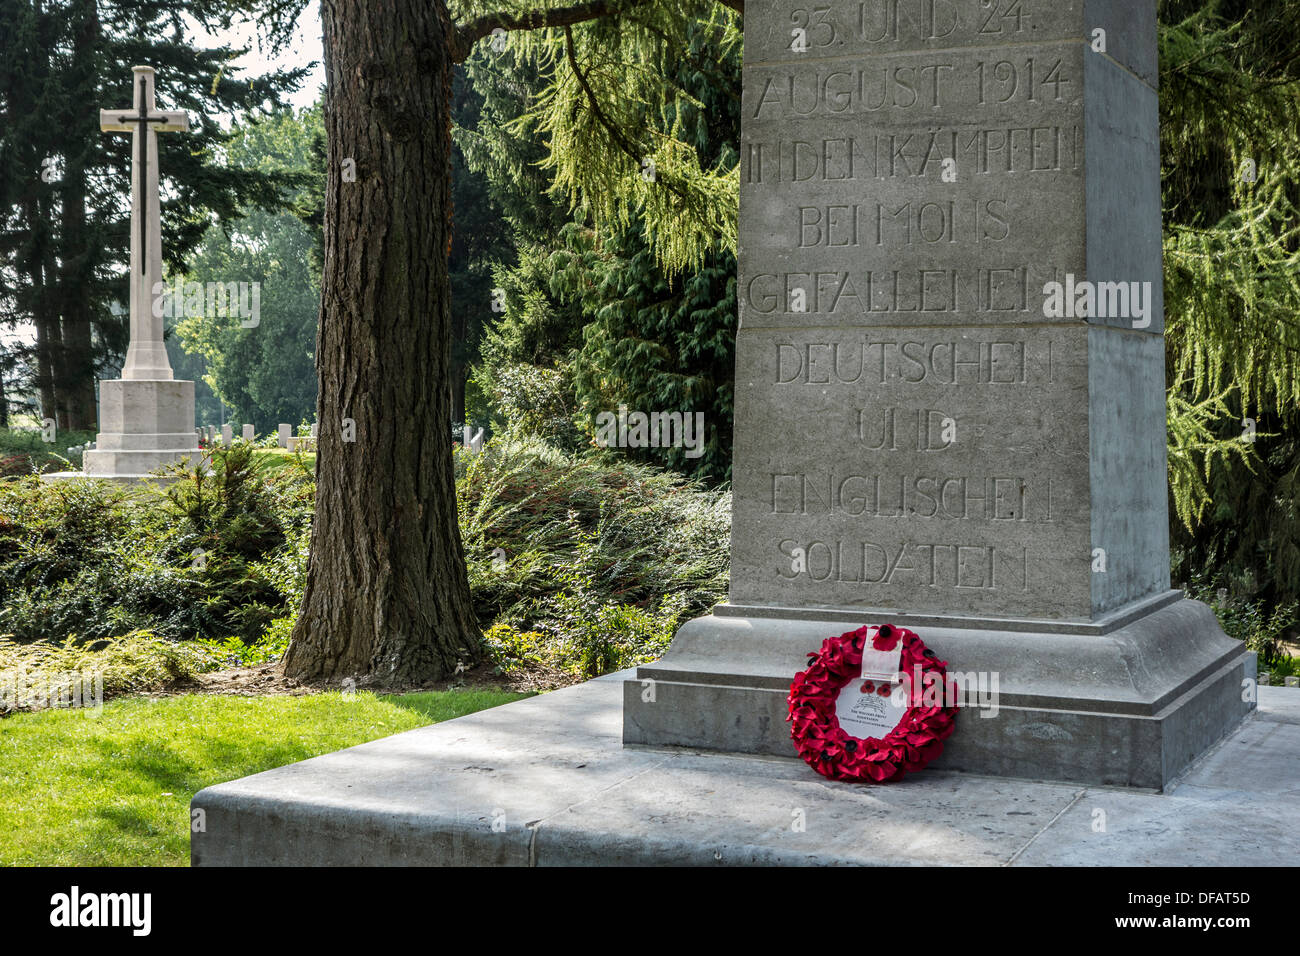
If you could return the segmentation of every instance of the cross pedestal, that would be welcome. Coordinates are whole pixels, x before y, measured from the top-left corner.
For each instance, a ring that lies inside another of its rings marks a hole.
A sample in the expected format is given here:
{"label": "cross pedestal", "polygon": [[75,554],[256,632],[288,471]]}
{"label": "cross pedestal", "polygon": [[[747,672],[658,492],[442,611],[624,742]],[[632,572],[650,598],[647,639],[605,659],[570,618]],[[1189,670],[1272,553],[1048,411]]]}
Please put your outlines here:
{"label": "cross pedestal", "polygon": [[189,131],[188,116],[182,112],[156,110],[154,95],[154,68],[135,66],[133,107],[121,110],[100,110],[101,130],[133,134],[132,189],[132,220],[130,262],[130,342],[120,380],[100,382],[100,429],[95,448],[83,454],[85,475],[134,481],[168,463],[200,454],[194,428],[195,413],[194,382],[175,380],[164,344],[162,310],[154,307],[164,292],[162,269],[157,132]]}

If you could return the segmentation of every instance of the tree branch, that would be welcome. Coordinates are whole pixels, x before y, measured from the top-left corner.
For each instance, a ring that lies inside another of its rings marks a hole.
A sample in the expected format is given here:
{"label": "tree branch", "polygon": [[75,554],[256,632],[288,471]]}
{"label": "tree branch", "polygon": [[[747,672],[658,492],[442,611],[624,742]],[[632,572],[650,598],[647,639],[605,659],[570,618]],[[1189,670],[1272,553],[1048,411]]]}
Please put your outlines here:
{"label": "tree branch", "polygon": [[[587,79],[579,67],[576,57],[572,32],[569,26],[565,25],[564,29],[567,60],[582,90],[595,117],[621,151],[634,160],[638,165],[642,165],[646,158],[643,150],[629,140],[627,136],[614,124],[609,121],[600,107],[598,100]],[[671,182],[664,181],[660,183],[685,203],[688,198]]]}
{"label": "tree branch", "polygon": [[585,95],[593,114],[615,143],[622,151],[639,164],[644,161],[644,150],[638,148],[628,140],[621,130],[608,120],[601,109],[598,101],[585,76],[580,69],[576,59],[572,30],[566,25],[564,30],[565,36],[566,56],[571,69]]}
{"label": "tree branch", "polygon": [[[461,63],[467,58],[475,42],[499,27],[507,31],[566,26],[621,13],[645,4],[648,0],[590,0],[567,7],[529,11],[519,14],[503,12],[484,15],[466,24],[453,26],[450,42],[453,63]],[[744,16],[744,0],[716,0],[721,4]]]}
{"label": "tree branch", "polygon": [[647,0],[589,0],[572,6],[530,11],[516,14],[504,12],[485,15],[465,24],[454,27],[451,40],[453,62],[463,62],[477,40],[489,35],[496,28],[507,30],[527,30],[570,25],[623,12],[644,4]]}

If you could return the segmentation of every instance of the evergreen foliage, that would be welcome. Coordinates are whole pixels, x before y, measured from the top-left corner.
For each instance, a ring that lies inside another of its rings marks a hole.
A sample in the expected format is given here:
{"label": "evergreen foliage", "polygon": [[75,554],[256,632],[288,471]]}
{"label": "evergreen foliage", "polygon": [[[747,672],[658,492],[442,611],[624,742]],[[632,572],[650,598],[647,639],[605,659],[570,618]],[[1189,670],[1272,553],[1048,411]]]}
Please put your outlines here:
{"label": "evergreen foliage", "polygon": [[[212,225],[186,264],[183,281],[199,283],[255,282],[260,284],[260,314],[255,326],[232,314],[176,317],[176,335],[186,353],[202,358],[203,381],[227,408],[232,422],[253,424],[259,433],[272,430],[281,422],[294,423],[315,418],[317,384],[314,361],[320,296],[319,271],[303,267],[311,260],[313,238],[310,229],[293,211],[307,201],[306,187],[285,190],[280,200],[290,209],[274,212],[254,208],[238,220]],[[254,124],[236,124],[224,151],[230,164],[281,177],[306,177],[311,161],[313,143],[323,135],[319,108],[304,111],[280,110]]]}
{"label": "evergreen foliage", "polygon": [[1201,580],[1206,587],[1227,587],[1236,601],[1262,597],[1283,606],[1300,598],[1300,451],[1295,408],[1300,389],[1300,29],[1293,3],[1283,0],[1165,0],[1160,4],[1161,112],[1167,366],[1169,378],[1170,477],[1176,580]]}

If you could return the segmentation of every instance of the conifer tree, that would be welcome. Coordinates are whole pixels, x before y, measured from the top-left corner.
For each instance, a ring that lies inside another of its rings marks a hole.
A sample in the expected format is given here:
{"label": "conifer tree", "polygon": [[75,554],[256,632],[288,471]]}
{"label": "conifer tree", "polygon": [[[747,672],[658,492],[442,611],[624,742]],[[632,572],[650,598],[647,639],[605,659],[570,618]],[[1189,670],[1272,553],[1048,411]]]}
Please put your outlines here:
{"label": "conifer tree", "polygon": [[1300,598],[1300,447],[1296,443],[1300,383],[1300,26],[1293,3],[1282,0],[1166,0],[1160,4],[1161,105],[1171,492],[1176,578],[1210,588],[1229,587],[1236,597],[1267,599],[1283,604]]}
{"label": "conifer tree", "polygon": [[[681,56],[698,24],[716,20],[738,42],[733,13],[715,4],[594,0],[573,4],[456,4],[450,11],[441,0],[343,0],[322,5],[325,47],[327,158],[321,329],[317,348],[320,434],[316,512],[303,605],[284,664],[289,675],[314,679],[361,675],[391,683],[431,681],[481,657],[459,535],[450,443],[452,314],[446,256],[452,233],[450,198],[452,63],[465,61],[474,44],[498,36],[545,59],[544,75],[552,76],[536,126],[551,140],[556,185],[574,204],[589,207],[594,224],[644,222],[652,254],[669,273],[698,266],[718,243],[734,243],[738,168],[703,164],[697,151],[672,134],[689,94],[672,84],[664,65]],[[635,76],[632,83],[612,68],[626,63]]]}

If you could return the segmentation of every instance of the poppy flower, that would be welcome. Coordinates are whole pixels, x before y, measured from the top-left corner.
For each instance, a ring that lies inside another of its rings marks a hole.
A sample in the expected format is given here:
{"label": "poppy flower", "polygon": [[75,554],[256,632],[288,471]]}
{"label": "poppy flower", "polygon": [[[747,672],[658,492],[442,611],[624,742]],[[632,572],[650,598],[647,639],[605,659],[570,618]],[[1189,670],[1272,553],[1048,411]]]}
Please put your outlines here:
{"label": "poppy flower", "polygon": [[886,624],[879,627],[872,640],[873,647],[879,651],[890,651],[894,649],[902,637],[902,632]]}

